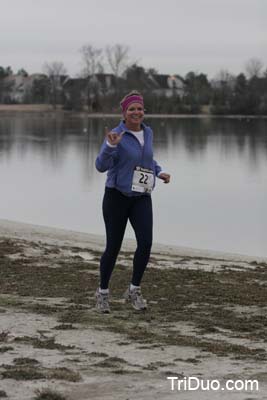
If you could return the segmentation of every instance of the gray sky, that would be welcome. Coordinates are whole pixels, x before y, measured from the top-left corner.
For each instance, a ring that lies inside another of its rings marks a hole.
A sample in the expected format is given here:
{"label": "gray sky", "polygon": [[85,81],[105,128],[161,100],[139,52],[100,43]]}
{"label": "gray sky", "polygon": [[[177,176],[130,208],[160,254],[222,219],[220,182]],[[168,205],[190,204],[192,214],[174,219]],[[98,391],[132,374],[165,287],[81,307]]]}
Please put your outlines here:
{"label": "gray sky", "polygon": [[246,61],[252,57],[262,59],[267,69],[267,0],[139,0],[134,1],[122,0],[2,0],[0,20],[0,65],[5,66],[11,65],[14,71],[23,67],[30,73],[42,71],[44,62],[62,61],[70,75],[76,76],[81,71],[81,56],[79,52],[81,46],[88,43],[103,48],[109,44],[121,43],[130,46],[130,57],[132,61],[137,61],[146,68],[153,67],[162,73],[175,73],[183,75],[190,71],[207,73],[211,79],[220,69],[227,69],[234,74],[243,71]]}

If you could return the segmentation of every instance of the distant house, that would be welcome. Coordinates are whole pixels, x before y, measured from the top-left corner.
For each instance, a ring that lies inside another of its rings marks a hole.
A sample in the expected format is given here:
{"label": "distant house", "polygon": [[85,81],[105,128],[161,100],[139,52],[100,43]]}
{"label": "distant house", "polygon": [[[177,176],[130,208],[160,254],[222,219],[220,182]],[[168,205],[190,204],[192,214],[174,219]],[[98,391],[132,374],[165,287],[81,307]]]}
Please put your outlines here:
{"label": "distant house", "polygon": [[119,89],[121,90],[126,87],[126,83],[124,79],[111,74],[98,73],[84,78],[70,78],[66,79],[63,85],[63,90],[65,98],[65,108],[81,108],[85,105],[92,108],[92,110],[99,110],[99,102],[100,98],[107,96],[116,94]]}
{"label": "distant house", "polygon": [[[89,78],[70,78],[66,79],[63,86],[66,98],[69,98],[71,92],[80,92],[82,98],[86,98],[88,92],[92,98],[97,94],[99,97],[115,94],[119,89],[125,92],[129,91],[129,83],[125,77],[117,77],[113,74],[98,73],[88,77]],[[143,76],[142,85],[145,91],[149,91],[157,95],[162,95],[170,98],[174,94],[183,97],[185,89],[185,85],[183,79],[177,75],[150,74],[146,76]]]}
{"label": "distant house", "polygon": [[41,74],[34,74],[27,76],[18,74],[16,75],[9,75],[3,79],[1,99],[3,103],[23,103],[28,100],[31,96],[33,85],[38,81],[44,79],[45,75]]}
{"label": "distant house", "polygon": [[149,78],[153,83],[154,89],[153,87],[153,92],[155,95],[162,96],[170,97],[174,95],[178,95],[183,98],[185,90],[185,85],[183,79],[178,75],[156,74],[149,74]]}
{"label": "distant house", "polygon": [[73,78],[67,77],[69,78],[66,78],[63,84],[63,90],[65,98],[67,102],[79,101],[79,103],[83,103],[85,104],[87,97],[87,91],[88,79],[86,78]]}
{"label": "distant house", "polygon": [[89,82],[92,88],[95,88],[98,94],[98,95],[103,96],[112,94],[116,93],[117,90],[119,86],[125,86],[125,81],[123,78],[117,77],[113,74],[98,73],[89,77]]}
{"label": "distant house", "polygon": [[47,78],[51,80],[52,86],[54,86],[56,90],[61,91],[65,83],[69,78],[69,76],[67,75],[53,75]]}
{"label": "distant house", "polygon": [[[71,108],[76,104],[80,106],[89,104],[93,105],[100,98],[122,92],[127,93],[134,84],[135,83],[125,77],[117,77],[113,74],[98,73],[84,78],[72,78],[68,77],[63,84],[63,90],[67,106]],[[137,83],[142,87],[144,91],[159,96],[163,96],[170,97],[174,95],[184,96],[185,86],[183,79],[177,75],[148,74],[142,74]]]}
{"label": "distant house", "polygon": [[3,103],[21,103],[23,102],[25,77],[22,75],[9,75],[3,79],[2,95],[2,99]]}
{"label": "distant house", "polygon": [[86,99],[88,92],[92,98],[96,93],[100,96],[103,96],[115,93],[117,89],[119,84],[123,84],[125,87],[125,81],[121,78],[116,78],[115,75],[111,74],[98,73],[93,75],[86,78],[72,78],[68,77],[65,81],[63,85],[65,97],[69,98],[71,93],[76,92],[80,92],[82,98]]}

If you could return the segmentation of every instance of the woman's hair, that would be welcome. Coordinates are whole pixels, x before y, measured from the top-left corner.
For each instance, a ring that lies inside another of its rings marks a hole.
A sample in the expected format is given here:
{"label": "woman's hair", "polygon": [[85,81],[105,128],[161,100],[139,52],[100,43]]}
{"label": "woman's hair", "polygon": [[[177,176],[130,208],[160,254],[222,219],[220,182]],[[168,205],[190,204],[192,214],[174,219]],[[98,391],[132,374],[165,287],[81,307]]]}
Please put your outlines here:
{"label": "woman's hair", "polygon": [[142,94],[136,90],[131,91],[131,92],[124,96],[120,103],[121,108],[124,114],[125,110],[126,111],[130,104],[136,102],[142,104],[144,107],[144,102]]}

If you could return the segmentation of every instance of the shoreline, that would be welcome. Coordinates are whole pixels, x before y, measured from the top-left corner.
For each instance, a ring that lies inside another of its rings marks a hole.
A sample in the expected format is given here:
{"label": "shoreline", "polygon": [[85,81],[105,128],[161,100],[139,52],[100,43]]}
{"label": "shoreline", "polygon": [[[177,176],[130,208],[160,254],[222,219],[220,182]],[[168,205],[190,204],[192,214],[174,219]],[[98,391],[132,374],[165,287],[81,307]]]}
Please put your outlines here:
{"label": "shoreline", "polygon": [[[88,247],[93,251],[103,251],[105,246],[105,236],[82,232],[47,226],[32,224],[23,222],[0,219],[0,237],[9,237],[15,239],[25,239],[25,240],[46,242],[50,244],[53,243],[60,246],[65,245],[71,246]],[[239,261],[248,263],[253,261],[261,263],[267,261],[267,257],[255,256],[236,253],[225,252],[206,249],[200,249],[188,247],[169,245],[158,243],[153,243],[152,250],[152,254],[168,255],[174,257],[190,257],[203,258],[215,260]],[[122,245],[122,251],[134,251],[136,246],[136,240],[125,238]]]}
{"label": "shoreline", "polygon": [[[122,114],[108,113],[89,113],[86,111],[71,111],[60,109],[62,108],[54,109],[50,104],[14,104],[10,105],[0,104],[0,113],[44,113],[59,115],[63,115],[64,114],[68,115],[81,116],[91,118],[120,118]],[[175,119],[184,118],[197,118],[204,119],[209,118],[214,119],[218,118],[233,119],[267,119],[267,115],[223,115],[204,113],[199,114],[146,114],[146,118],[177,118]]]}

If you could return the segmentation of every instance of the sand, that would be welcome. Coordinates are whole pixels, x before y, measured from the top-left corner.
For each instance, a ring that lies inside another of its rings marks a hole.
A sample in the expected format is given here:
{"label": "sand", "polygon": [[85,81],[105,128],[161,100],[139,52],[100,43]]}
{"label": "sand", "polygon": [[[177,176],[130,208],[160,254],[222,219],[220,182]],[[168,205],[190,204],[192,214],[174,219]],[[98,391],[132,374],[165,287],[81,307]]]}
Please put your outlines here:
{"label": "sand", "polygon": [[[140,314],[124,303],[122,296],[130,277],[133,252],[135,245],[134,241],[125,240],[111,281],[111,315],[100,315],[95,310],[94,292],[98,282],[98,264],[105,242],[102,236],[0,220],[0,376],[0,393],[13,400],[46,399],[56,400],[56,393],[60,393],[63,399],[73,400],[98,399],[142,399],[146,400],[193,399],[267,399],[267,373],[266,369],[267,349],[266,333],[267,321],[267,259],[155,244],[143,284],[143,292],[148,302],[148,310]],[[227,380],[258,380],[259,390],[249,391],[206,390],[191,391],[172,389],[168,376],[176,377],[183,381],[193,376],[204,382],[218,380],[223,388]],[[49,397],[41,397],[39,390],[51,390]]]}

